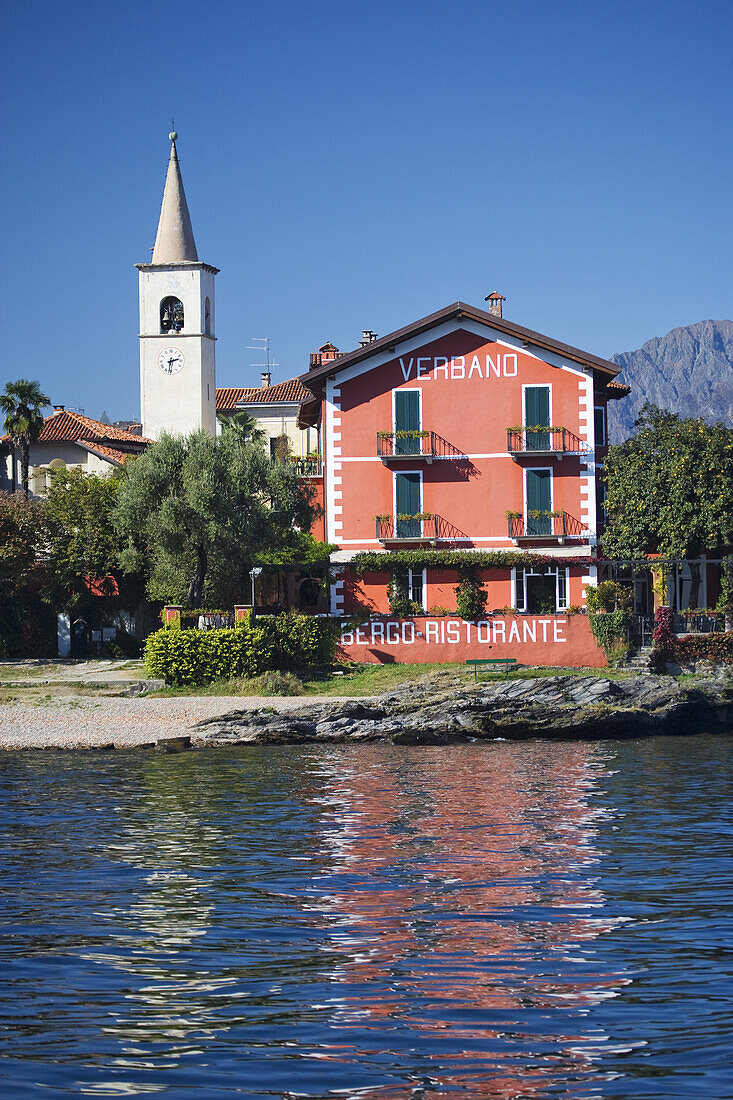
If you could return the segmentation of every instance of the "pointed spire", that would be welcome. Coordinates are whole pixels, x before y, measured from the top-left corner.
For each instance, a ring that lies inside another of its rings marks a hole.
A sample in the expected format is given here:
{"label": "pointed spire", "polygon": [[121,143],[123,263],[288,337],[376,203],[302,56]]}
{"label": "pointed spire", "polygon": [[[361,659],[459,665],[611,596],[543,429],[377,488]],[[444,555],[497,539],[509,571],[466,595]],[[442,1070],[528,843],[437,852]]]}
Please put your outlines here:
{"label": "pointed spire", "polygon": [[176,143],[177,135],[174,131],[169,134],[171,142],[171,149],[161,211],[152,259],[152,264],[163,264],[189,261],[198,262],[198,257],[177,156]]}

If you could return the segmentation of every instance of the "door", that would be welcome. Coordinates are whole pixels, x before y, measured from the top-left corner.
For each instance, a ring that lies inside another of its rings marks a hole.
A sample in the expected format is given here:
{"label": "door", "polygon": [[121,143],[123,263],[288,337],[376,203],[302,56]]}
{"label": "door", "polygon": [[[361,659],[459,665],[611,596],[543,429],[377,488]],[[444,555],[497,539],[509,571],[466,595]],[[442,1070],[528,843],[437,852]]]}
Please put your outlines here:
{"label": "door", "polygon": [[552,535],[552,517],[548,514],[552,509],[551,470],[545,469],[526,469],[526,482],[527,534],[535,536]]}
{"label": "door", "polygon": [[[533,428],[550,426],[550,386],[527,386],[524,391],[525,408],[524,413],[524,424],[526,428]],[[526,450],[546,451],[551,449],[550,432],[527,431],[525,434],[526,440],[525,446]]]}
{"label": "door", "polygon": [[416,434],[406,438],[400,437],[399,433],[406,432],[416,433],[420,431],[420,390],[397,390],[395,394],[395,404],[394,408],[395,422],[395,437],[394,454],[421,454],[421,439]]}
{"label": "door", "polygon": [[420,538],[422,534],[422,522],[418,519],[399,519],[400,516],[412,517],[421,513],[421,475],[417,472],[409,473],[395,473],[396,485],[395,492],[396,510],[395,529],[397,538]]}

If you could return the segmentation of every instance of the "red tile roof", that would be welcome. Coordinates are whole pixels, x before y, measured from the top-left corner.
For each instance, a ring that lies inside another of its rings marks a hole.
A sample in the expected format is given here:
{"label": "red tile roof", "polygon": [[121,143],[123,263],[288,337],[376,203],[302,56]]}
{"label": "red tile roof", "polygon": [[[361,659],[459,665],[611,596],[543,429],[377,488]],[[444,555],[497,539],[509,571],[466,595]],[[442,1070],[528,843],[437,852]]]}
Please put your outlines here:
{"label": "red tile roof", "polygon": [[257,404],[291,402],[299,402],[312,398],[312,394],[297,377],[288,380],[265,387],[251,388],[238,387],[218,388],[216,401],[217,411],[235,411],[238,405],[245,404]]}
{"label": "red tile roof", "polygon": [[85,448],[91,452],[99,456],[109,460],[119,465],[123,464],[129,457],[134,456],[135,452],[118,450],[95,442],[80,439],[74,441],[77,445]]}
{"label": "red tile roof", "polygon": [[[127,454],[141,452],[153,441],[125,430],[120,429],[69,410],[58,410],[45,419],[43,428],[37,442],[42,443],[78,443],[116,461],[123,461]],[[9,436],[5,435],[0,441],[6,443],[10,441]]]}
{"label": "red tile roof", "polygon": [[625,383],[615,380],[609,380],[605,387],[607,391],[610,391],[609,396],[617,398],[631,394],[631,387]]}
{"label": "red tile roof", "polygon": [[123,443],[134,444],[139,450],[152,441],[123,429],[117,428],[70,410],[59,410],[46,418],[38,442],[72,442],[78,439],[94,440],[99,442],[116,441]]}

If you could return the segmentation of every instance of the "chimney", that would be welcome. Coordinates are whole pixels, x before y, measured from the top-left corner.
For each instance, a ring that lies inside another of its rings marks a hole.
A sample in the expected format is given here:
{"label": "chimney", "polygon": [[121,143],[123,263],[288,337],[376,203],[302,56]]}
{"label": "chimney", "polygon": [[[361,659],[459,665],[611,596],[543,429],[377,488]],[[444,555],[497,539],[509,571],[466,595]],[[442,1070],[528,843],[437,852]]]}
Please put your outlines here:
{"label": "chimney", "polygon": [[66,410],[64,405],[53,405],[53,411],[54,413],[58,412],[62,412]]}
{"label": "chimney", "polygon": [[490,302],[489,303],[489,313],[500,318],[503,316],[502,303],[507,299],[497,291],[494,291],[483,300]]}
{"label": "chimney", "polygon": [[261,374],[261,388],[265,389],[270,387],[271,383],[271,371],[263,371]]}
{"label": "chimney", "polygon": [[311,353],[309,368],[311,370],[321,366],[322,364],[336,359],[340,357],[339,349],[330,342],[321,346],[316,353]]}
{"label": "chimney", "polygon": [[365,347],[378,338],[378,334],[371,330],[363,330],[362,334],[362,338],[360,342],[360,347]]}

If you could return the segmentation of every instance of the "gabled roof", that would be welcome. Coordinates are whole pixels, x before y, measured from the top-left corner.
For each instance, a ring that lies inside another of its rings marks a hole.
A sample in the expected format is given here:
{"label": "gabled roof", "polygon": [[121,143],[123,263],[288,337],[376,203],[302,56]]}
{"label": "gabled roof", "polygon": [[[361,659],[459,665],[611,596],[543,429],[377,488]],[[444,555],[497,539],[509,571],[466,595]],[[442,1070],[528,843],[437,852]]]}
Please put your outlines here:
{"label": "gabled roof", "polygon": [[[45,419],[43,428],[37,442],[45,444],[52,443],[79,443],[87,448],[108,449],[119,455],[142,452],[153,441],[125,430],[112,426],[70,410],[59,409]],[[10,437],[6,435],[1,438],[4,443],[10,442]]]}
{"label": "gabled roof", "polygon": [[340,372],[350,366],[383,351],[390,351],[405,341],[430,330],[452,319],[459,320],[463,318],[485,324],[501,332],[519,339],[538,348],[554,352],[569,360],[594,369],[612,379],[622,369],[618,365],[534,331],[523,327],[496,315],[458,301],[407,326],[384,336],[322,365],[299,377],[315,394],[321,391],[327,378]]}
{"label": "gabled roof", "polygon": [[256,388],[231,387],[227,388],[217,388],[216,395],[216,403],[217,411],[235,411],[240,406],[250,404],[274,404],[286,402],[298,403],[313,397],[310,391],[304,386],[299,378],[293,378],[274,385]]}

